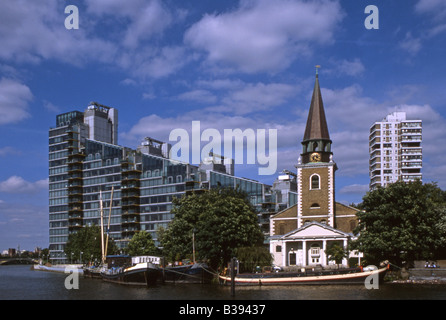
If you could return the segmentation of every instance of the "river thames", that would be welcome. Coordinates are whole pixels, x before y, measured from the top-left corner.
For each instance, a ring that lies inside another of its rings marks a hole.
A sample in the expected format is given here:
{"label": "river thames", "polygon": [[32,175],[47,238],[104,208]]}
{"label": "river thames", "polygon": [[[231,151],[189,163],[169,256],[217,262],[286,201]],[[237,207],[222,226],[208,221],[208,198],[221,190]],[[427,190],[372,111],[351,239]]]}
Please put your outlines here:
{"label": "river thames", "polygon": [[434,300],[446,300],[446,284],[404,284],[386,283],[380,284],[379,289],[368,289],[361,285],[282,286],[242,287],[236,287],[235,293],[232,297],[230,287],[216,284],[161,284],[150,288],[142,287],[134,287],[105,282],[99,279],[85,278],[80,274],[78,289],[66,289],[65,282],[68,274],[32,270],[30,265],[12,265],[8,266],[0,266],[0,300],[7,300],[229,300],[233,301],[242,300],[376,300],[409,300],[413,299]]}

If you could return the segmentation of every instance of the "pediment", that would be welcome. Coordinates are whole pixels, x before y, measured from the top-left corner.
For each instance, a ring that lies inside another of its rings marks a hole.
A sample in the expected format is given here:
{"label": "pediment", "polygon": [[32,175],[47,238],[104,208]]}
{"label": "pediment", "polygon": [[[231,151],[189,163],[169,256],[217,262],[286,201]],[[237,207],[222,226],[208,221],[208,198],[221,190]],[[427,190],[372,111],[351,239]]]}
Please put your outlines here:
{"label": "pediment", "polygon": [[341,238],[350,237],[351,235],[342,231],[338,230],[326,225],[316,222],[312,222],[298,229],[292,231],[282,236],[281,239],[301,239],[324,238]]}

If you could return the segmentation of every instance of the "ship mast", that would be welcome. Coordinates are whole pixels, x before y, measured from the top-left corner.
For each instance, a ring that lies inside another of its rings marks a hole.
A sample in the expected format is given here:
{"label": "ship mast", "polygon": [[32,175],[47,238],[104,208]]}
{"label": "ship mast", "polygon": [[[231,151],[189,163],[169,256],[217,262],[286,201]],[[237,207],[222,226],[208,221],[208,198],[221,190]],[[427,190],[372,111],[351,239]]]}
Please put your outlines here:
{"label": "ship mast", "polygon": [[100,189],[100,210],[101,228],[101,240],[102,260],[101,259],[102,265],[105,263],[104,246],[104,235],[103,218],[103,211],[102,194]]}
{"label": "ship mast", "polygon": [[108,248],[109,233],[110,229],[110,224],[112,208],[113,198],[114,186],[112,186],[111,195],[110,205],[109,210],[109,215],[107,225],[107,235],[105,245],[105,254],[104,259],[107,254]]}

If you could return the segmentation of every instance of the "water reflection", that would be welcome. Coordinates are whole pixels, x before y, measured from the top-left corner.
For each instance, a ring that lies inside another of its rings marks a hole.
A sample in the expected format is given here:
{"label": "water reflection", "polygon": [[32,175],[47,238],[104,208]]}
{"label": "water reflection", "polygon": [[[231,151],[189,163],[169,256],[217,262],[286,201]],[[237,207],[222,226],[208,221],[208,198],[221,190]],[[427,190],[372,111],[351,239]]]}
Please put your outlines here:
{"label": "water reflection", "polygon": [[231,296],[230,288],[218,285],[198,285],[172,284],[158,285],[152,288],[127,286],[105,282],[99,279],[79,278],[79,289],[66,290],[64,282],[67,275],[40,271],[32,271],[29,266],[0,266],[0,299],[17,300],[23,299],[44,300],[176,300],[359,300],[436,299],[446,300],[446,285],[381,284],[379,289],[368,290],[363,285],[288,286],[236,287],[235,297]]}

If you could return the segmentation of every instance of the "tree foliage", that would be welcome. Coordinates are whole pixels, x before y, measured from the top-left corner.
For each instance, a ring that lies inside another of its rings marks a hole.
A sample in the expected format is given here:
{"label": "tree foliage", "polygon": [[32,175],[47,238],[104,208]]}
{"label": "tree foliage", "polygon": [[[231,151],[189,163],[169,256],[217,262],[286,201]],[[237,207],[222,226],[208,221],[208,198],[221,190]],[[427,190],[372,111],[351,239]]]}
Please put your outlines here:
{"label": "tree foliage", "polygon": [[371,263],[378,263],[384,259],[401,266],[403,262],[409,263],[415,260],[432,258],[432,254],[445,245],[445,215],[446,193],[437,187],[435,183],[423,184],[419,181],[409,183],[397,182],[384,187],[379,187],[365,195],[361,206],[364,211],[358,212],[359,223],[355,231],[359,235],[358,240],[352,243],[352,249],[357,249],[365,253],[367,261]]}
{"label": "tree foliage", "polygon": [[[96,262],[100,262],[102,258],[101,231],[99,226],[94,225],[92,226],[86,226],[81,229],[77,232],[69,235],[67,244],[66,245],[64,251],[66,255],[69,260],[77,261],[81,260],[82,263],[87,261]],[[109,239],[108,244],[108,254],[115,254],[118,250],[116,245],[112,239]],[[104,234],[104,242],[106,238]]]}
{"label": "tree foliage", "polygon": [[348,257],[348,255],[344,247],[337,243],[332,243],[334,244],[329,245],[326,251],[327,257],[328,255],[328,260],[333,261],[339,266],[344,258]]}
{"label": "tree foliage", "polygon": [[243,247],[237,248],[236,252],[236,256],[240,263],[240,273],[247,272],[254,272],[257,266],[271,266],[272,262],[272,256],[267,247],[261,246],[252,246],[248,247]]}
{"label": "tree foliage", "polygon": [[212,267],[216,267],[229,261],[236,254],[236,249],[240,247],[261,245],[263,241],[263,236],[258,224],[258,219],[254,209],[245,192],[230,188],[216,188],[205,192],[188,195],[173,201],[174,206],[171,212],[174,216],[167,230],[161,231],[160,238],[164,253],[170,260],[176,260],[192,257],[192,236],[195,235],[196,259],[201,260],[207,260]]}
{"label": "tree foliage", "polygon": [[150,255],[156,255],[159,253],[157,247],[156,249],[155,243],[150,233],[146,231],[140,231],[135,234],[130,241],[126,250],[128,254],[133,256]]}

